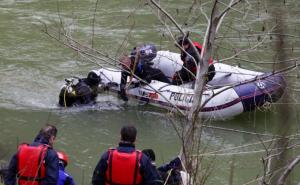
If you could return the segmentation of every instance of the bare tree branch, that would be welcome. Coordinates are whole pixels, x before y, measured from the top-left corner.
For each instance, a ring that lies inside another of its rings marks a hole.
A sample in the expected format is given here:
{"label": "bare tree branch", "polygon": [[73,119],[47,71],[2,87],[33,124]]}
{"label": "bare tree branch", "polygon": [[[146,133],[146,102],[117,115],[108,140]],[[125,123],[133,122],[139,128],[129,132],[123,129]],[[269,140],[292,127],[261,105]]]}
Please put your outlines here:
{"label": "bare tree branch", "polygon": [[300,156],[298,156],[290,163],[289,163],[282,175],[280,177],[277,182],[277,185],[284,185],[285,182],[288,176],[294,168],[300,161]]}

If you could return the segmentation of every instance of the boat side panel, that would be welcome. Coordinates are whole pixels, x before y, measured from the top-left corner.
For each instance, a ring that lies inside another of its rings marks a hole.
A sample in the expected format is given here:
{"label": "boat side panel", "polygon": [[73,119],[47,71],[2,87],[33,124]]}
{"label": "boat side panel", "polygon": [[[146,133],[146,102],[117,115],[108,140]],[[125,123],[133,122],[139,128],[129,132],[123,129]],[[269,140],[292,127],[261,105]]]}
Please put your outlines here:
{"label": "boat side panel", "polygon": [[[150,85],[151,87],[147,86],[143,86],[135,88],[128,89],[127,92],[128,96],[148,103],[155,106],[168,108],[169,109],[174,109],[174,105],[183,110],[188,110],[192,106],[194,95],[193,89],[186,88],[178,86],[171,85],[161,82],[153,80]],[[204,107],[202,111],[204,117],[209,118],[214,118],[221,119],[230,117],[234,116],[243,112],[243,107],[236,93],[233,89],[227,89],[227,90],[212,98]],[[112,84],[110,87],[110,91],[115,92],[119,91],[119,85],[121,76],[120,71],[113,70],[107,69],[101,69],[98,71],[100,75],[101,73],[102,82],[106,84]],[[214,94],[224,89],[222,88],[213,91],[209,90],[204,92],[203,99],[202,103],[209,98]],[[158,89],[161,94],[158,93],[153,89]]]}
{"label": "boat side panel", "polygon": [[[164,107],[170,109],[174,109],[174,106],[186,111],[190,109],[194,100],[194,95],[193,90],[179,87],[177,86],[169,85],[161,89],[159,94],[147,87],[137,89],[133,89],[129,90],[133,97],[137,98],[152,105],[160,107]],[[243,112],[243,106],[238,96],[235,91],[231,88],[227,89],[223,92],[215,96],[212,95],[226,88],[213,91],[205,91],[203,96],[202,103],[207,102],[202,111],[205,118],[212,118],[223,119],[237,115]],[[163,83],[155,81],[155,82],[150,84],[156,89],[160,89],[158,87]],[[208,101],[206,101],[210,98],[212,98]]]}
{"label": "boat side panel", "polygon": [[239,96],[243,104],[244,108],[245,111],[249,111],[253,110],[257,107],[259,107],[263,105],[268,102],[276,102],[282,95],[284,91],[285,87],[285,82],[282,76],[278,75],[276,76],[270,76],[262,80],[258,79],[253,82],[251,82],[234,87],[234,89]]}
{"label": "boat side panel", "polygon": [[[265,79],[258,79],[255,81],[240,85],[233,88],[224,87],[213,90],[215,91],[208,90],[204,92],[202,103],[218,92],[228,88],[225,91],[213,97],[204,107],[202,111],[205,118],[212,118],[221,119],[231,117],[239,114],[245,111],[250,111],[267,102],[275,102],[280,98],[284,90],[285,85],[284,80],[281,76],[272,76]],[[194,94],[192,89],[171,85],[153,80],[151,84],[154,89],[148,86],[143,86],[126,90],[128,95],[137,99],[159,107],[164,107],[170,109],[174,109],[173,104],[183,110],[189,110],[194,100]],[[119,91],[120,75],[120,71],[112,70],[106,70],[102,69],[99,71],[102,75],[101,77],[105,83],[112,82],[116,84],[110,89],[113,91]],[[156,88],[161,94],[154,92]]]}
{"label": "boat side panel", "polygon": [[215,70],[216,72],[214,78],[207,84],[214,86],[220,86],[231,85],[235,83],[243,82],[243,81],[252,79],[263,74],[264,73],[253,71],[252,71],[240,68],[236,66],[232,66],[225,64],[219,63],[215,63],[214,66],[215,66]]}
{"label": "boat side panel", "polygon": [[157,55],[152,61],[154,63],[153,66],[154,68],[158,68],[159,69],[171,80],[177,70],[178,72],[182,67],[183,63],[180,57],[180,54],[167,51],[159,51],[158,50]]}

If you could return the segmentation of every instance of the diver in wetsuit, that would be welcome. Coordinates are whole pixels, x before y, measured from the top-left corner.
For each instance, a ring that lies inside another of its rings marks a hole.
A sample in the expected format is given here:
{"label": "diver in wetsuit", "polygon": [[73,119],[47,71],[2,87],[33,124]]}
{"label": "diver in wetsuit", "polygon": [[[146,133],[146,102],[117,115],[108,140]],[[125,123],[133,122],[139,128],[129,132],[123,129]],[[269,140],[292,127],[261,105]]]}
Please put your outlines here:
{"label": "diver in wetsuit", "polygon": [[[101,81],[101,79],[99,75],[98,75],[93,71],[88,74],[87,78],[78,79],[78,83],[74,84],[70,82],[67,82],[67,86],[63,87],[60,92],[59,97],[59,105],[61,106],[68,107],[72,106],[89,105],[95,104],[98,93],[98,86]],[[72,88],[69,89],[68,86]]]}

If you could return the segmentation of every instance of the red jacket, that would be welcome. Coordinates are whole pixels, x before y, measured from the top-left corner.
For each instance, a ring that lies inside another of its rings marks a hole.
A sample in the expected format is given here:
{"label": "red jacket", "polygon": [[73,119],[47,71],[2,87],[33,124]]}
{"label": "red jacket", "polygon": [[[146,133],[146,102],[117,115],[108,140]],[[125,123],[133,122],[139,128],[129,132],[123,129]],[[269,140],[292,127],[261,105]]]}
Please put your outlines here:
{"label": "red jacket", "polygon": [[124,184],[125,185],[134,185],[141,184],[142,180],[142,177],[140,173],[140,164],[142,153],[139,151],[134,151],[130,153],[120,152],[115,149],[111,149],[113,150],[109,150],[108,167],[106,171],[106,185],[116,184],[120,185]]}
{"label": "red jacket", "polygon": [[[203,48],[201,44],[195,41],[193,43],[194,45],[197,49],[199,53],[200,55],[201,53],[201,51]],[[209,60],[209,64],[213,64],[213,60],[211,57]]]}
{"label": "red jacket", "polygon": [[45,177],[45,160],[44,162],[45,156],[49,145],[30,146],[27,144],[21,144],[18,149],[18,153],[17,155],[18,161],[18,165],[17,169],[18,173],[18,185],[37,185],[41,184],[41,182]]}

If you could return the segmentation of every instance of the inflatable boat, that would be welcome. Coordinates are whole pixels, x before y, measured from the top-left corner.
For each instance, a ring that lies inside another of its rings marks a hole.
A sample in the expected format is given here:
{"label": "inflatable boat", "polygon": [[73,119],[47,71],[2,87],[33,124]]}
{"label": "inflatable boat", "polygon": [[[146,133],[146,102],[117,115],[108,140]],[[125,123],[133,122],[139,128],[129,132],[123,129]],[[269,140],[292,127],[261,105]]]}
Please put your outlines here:
{"label": "inflatable boat", "polygon": [[[202,107],[203,117],[207,118],[222,119],[235,116],[244,112],[255,110],[254,109],[279,100],[283,93],[285,88],[285,79],[280,75],[274,75],[270,73],[265,73],[247,70],[236,66],[232,66],[216,62],[214,64],[216,72],[214,77],[207,85],[202,98],[202,104],[206,104]],[[153,80],[149,85],[142,85],[138,86],[134,85],[137,80],[133,78],[131,87],[129,84],[127,91],[127,95],[132,98],[148,103],[152,105],[169,109],[174,109],[175,106],[182,110],[189,110],[192,105],[194,97],[193,83],[184,84],[179,86],[168,84],[158,81]],[[182,66],[182,62],[179,54],[166,51],[158,51],[157,56],[152,62],[154,63],[153,67],[161,69],[170,79],[176,71],[180,70]],[[121,71],[110,68],[102,68],[97,70],[93,70],[96,74],[100,76],[102,85],[107,86],[110,91],[115,92],[119,91],[120,87]]]}
{"label": "inflatable boat", "polygon": [[[215,76],[206,86],[202,98],[202,102],[203,107],[201,111],[204,118],[220,119],[224,119],[238,115],[244,112],[251,111],[259,107],[278,101],[284,92],[286,85],[283,76],[277,74],[258,72],[245,69],[235,66],[219,63],[214,60],[215,72]],[[188,111],[193,104],[194,94],[193,83],[189,83],[178,86],[169,84],[163,82],[152,80],[149,85],[136,85],[138,80],[134,78],[127,80],[129,84],[126,92],[130,101],[134,99],[145,102],[152,105],[171,110],[175,110],[175,106],[183,111]],[[158,51],[157,55],[153,60],[153,68],[159,68],[167,77],[172,78],[175,72],[181,69],[182,65],[180,54],[167,51]],[[101,82],[98,87],[105,87],[110,91],[116,93],[120,90],[121,70],[110,68],[102,68],[90,71],[90,73],[94,73],[101,77]]]}

